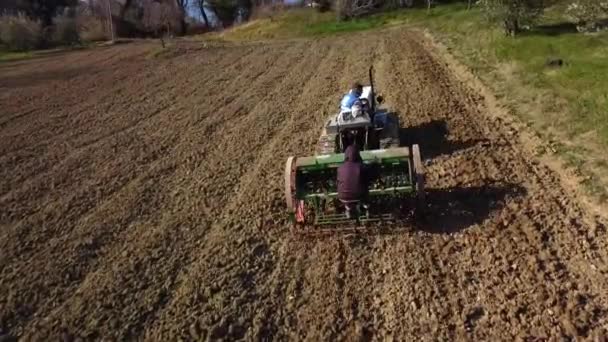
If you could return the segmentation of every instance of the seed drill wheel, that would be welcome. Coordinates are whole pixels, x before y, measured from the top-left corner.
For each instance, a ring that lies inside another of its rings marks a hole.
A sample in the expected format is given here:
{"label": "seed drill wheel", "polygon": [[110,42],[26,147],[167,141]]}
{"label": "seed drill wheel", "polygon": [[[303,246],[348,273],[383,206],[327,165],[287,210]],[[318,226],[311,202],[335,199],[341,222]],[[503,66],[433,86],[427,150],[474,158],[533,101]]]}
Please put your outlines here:
{"label": "seed drill wheel", "polygon": [[419,145],[415,144],[412,147],[412,152],[413,162],[415,177],[416,185],[415,183],[416,189],[416,196],[418,200],[419,204],[423,204],[425,195],[424,190],[424,169],[420,153]]}
{"label": "seed drill wheel", "polygon": [[286,162],[284,174],[285,188],[285,198],[287,207],[290,212],[294,212],[294,200],[293,196],[295,189],[295,179],[294,175],[295,157],[289,157]]}

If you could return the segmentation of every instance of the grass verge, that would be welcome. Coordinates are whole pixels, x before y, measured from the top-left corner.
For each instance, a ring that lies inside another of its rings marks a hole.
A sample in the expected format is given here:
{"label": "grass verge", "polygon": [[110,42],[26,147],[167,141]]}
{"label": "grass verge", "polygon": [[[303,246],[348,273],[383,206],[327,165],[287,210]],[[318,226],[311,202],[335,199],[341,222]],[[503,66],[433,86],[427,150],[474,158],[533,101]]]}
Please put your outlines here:
{"label": "grass verge", "polygon": [[30,58],[33,54],[30,52],[12,52],[4,51],[0,50],[0,62],[14,61],[15,60]]}
{"label": "grass verge", "polygon": [[4,46],[0,45],[0,62],[6,62],[19,60],[45,56],[51,54],[55,54],[59,52],[65,52],[81,50],[88,49],[94,47],[101,46],[105,43],[98,43],[82,42],[81,44],[72,46],[62,46],[53,48],[37,50],[25,51],[12,51],[6,50]]}

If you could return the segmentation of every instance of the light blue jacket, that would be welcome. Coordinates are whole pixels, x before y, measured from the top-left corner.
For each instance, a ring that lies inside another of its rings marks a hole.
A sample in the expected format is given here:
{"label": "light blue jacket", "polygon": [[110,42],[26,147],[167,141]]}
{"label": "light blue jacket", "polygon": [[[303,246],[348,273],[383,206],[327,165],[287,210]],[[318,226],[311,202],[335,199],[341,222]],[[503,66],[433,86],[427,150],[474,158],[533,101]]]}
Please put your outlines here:
{"label": "light blue jacket", "polygon": [[358,96],[354,94],[352,90],[349,93],[344,96],[341,102],[340,106],[342,111],[350,111],[352,106],[359,98]]}

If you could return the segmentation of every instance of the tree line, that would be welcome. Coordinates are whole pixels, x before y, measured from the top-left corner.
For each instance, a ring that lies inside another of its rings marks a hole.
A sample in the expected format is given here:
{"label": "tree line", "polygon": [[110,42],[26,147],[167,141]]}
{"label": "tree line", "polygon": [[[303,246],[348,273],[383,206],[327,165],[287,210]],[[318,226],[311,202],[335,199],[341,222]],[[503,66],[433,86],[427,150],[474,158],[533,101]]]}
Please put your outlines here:
{"label": "tree line", "polygon": [[[73,17],[80,15],[107,21],[111,18],[117,33],[123,36],[153,36],[169,32],[178,35],[186,34],[189,26],[197,24],[188,15],[195,10],[200,14],[203,20],[203,25],[209,28],[215,25],[222,27],[228,27],[240,20],[247,20],[256,0],[88,0],[84,1],[74,0],[1,0],[0,5],[0,12],[5,16],[10,15],[14,16],[21,15],[40,23],[41,26],[48,28],[53,26],[56,19],[69,11]],[[211,12],[215,22],[208,17]]]}
{"label": "tree line", "polygon": [[[225,28],[249,19],[253,11],[283,4],[282,0],[0,0],[0,48],[6,47],[16,50],[24,50],[55,45],[69,45],[84,40],[91,41],[108,39],[113,33],[120,37],[162,37],[166,35],[183,35],[189,32],[201,33],[213,27]],[[507,35],[514,36],[531,26],[546,7],[558,2],[569,2],[565,15],[573,20],[580,31],[593,31],[605,28],[608,15],[608,0],[439,0],[443,2],[462,1],[480,7],[488,19],[502,26]],[[299,0],[313,3],[320,11],[335,10],[338,20],[345,20],[400,7],[425,6],[430,10],[437,0]],[[201,16],[202,23],[191,17],[197,13]]]}

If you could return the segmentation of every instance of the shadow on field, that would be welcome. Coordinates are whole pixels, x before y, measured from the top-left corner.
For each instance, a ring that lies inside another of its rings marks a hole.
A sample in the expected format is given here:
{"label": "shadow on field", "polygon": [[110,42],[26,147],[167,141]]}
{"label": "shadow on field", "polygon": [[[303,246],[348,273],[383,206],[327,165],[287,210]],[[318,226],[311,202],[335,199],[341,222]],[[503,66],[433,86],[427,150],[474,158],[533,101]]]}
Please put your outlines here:
{"label": "shadow on field", "polygon": [[401,128],[399,133],[401,146],[410,146],[417,143],[420,146],[422,158],[427,159],[433,158],[441,155],[448,154],[474,146],[479,143],[487,141],[487,139],[473,139],[466,141],[451,141],[447,139],[448,131],[446,120],[433,120],[420,125],[411,127]]}
{"label": "shadow on field", "polygon": [[417,229],[434,234],[448,234],[458,232],[471,226],[482,222],[494,212],[498,211],[504,207],[507,199],[512,200],[526,195],[526,189],[519,185],[510,183],[501,185],[493,185],[464,188],[460,187],[437,189],[430,188],[426,190],[426,204],[424,217],[417,222]]}
{"label": "shadow on field", "polygon": [[[557,23],[542,25],[534,26],[528,31],[521,32],[521,35],[535,36],[558,36],[566,34],[583,34],[578,31],[576,24],[568,22],[561,22]],[[596,22],[597,27],[602,28],[608,27],[608,19],[603,19]]]}
{"label": "shadow on field", "polygon": [[578,31],[575,24],[567,22],[562,22],[564,23],[559,23],[543,25],[535,26],[531,30],[527,32],[523,32],[524,35],[535,35],[554,36],[558,36],[564,34],[569,34],[578,33]]}

